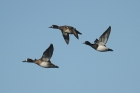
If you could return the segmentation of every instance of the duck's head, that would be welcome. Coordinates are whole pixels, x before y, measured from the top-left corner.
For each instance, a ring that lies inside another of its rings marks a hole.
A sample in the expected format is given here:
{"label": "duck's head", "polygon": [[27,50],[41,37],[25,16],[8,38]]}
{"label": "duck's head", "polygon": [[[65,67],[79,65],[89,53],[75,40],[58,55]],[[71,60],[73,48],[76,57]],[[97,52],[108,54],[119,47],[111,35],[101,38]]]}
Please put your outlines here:
{"label": "duck's head", "polygon": [[33,60],[29,58],[28,58],[25,60],[21,62],[33,62]]}
{"label": "duck's head", "polygon": [[88,41],[86,41],[82,44],[90,45],[92,44]]}
{"label": "duck's head", "polygon": [[60,27],[56,25],[53,25],[48,28],[53,28],[58,29]]}

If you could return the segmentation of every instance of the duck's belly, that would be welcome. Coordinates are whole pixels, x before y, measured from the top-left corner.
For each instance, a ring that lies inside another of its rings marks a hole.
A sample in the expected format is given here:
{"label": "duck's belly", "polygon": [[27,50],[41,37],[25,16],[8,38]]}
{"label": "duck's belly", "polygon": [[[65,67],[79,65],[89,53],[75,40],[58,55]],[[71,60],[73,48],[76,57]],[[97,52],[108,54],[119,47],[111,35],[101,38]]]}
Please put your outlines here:
{"label": "duck's belly", "polygon": [[39,65],[42,67],[49,67],[49,63],[47,62],[43,62]]}
{"label": "duck's belly", "polygon": [[104,46],[98,46],[97,51],[104,52],[108,50],[108,48]]}

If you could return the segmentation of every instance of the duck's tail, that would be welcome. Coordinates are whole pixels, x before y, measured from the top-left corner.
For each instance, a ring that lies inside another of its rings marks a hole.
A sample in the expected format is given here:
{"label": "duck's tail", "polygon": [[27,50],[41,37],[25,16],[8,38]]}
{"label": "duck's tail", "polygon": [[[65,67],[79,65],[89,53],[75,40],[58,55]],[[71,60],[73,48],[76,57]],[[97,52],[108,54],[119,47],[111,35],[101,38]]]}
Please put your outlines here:
{"label": "duck's tail", "polygon": [[114,51],[112,49],[108,49],[108,51]]}
{"label": "duck's tail", "polygon": [[83,34],[81,33],[80,32],[76,30],[77,35],[78,34]]}

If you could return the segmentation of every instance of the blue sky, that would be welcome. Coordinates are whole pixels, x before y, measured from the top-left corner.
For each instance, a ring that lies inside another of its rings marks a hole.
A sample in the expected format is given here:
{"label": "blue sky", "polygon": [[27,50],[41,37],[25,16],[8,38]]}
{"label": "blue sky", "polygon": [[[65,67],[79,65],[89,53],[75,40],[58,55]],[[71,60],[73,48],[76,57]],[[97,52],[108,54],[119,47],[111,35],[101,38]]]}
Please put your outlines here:
{"label": "blue sky", "polygon": [[[97,0],[99,1],[91,0],[34,0],[0,0],[0,43],[1,43],[0,56],[1,63],[0,68],[0,91],[3,93],[140,93],[140,56],[139,44],[140,24],[140,0],[118,0],[114,1],[110,0]],[[44,51],[48,48],[51,43],[54,45],[54,52],[51,61],[60,67],[59,69],[48,69],[40,67],[36,64],[24,63],[22,61],[29,57],[35,59],[35,58],[39,59]],[[110,25],[112,28],[111,33],[109,39],[106,46],[114,50],[113,52],[108,52],[104,53],[96,51],[90,47],[81,43],[87,40],[92,42],[102,34]],[[60,31],[55,29],[47,28],[53,24],[60,25],[67,25],[72,26],[82,33],[82,35],[79,35],[79,40],[72,35],[70,35],[70,42],[68,46],[64,40]]]}

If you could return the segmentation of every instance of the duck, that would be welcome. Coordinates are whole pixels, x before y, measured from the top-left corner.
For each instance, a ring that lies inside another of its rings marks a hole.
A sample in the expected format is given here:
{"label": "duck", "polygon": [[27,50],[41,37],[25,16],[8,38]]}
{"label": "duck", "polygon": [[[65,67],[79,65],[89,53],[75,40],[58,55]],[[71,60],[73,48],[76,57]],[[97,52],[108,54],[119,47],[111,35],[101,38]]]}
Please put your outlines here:
{"label": "duck", "polygon": [[94,44],[90,43],[89,41],[85,41],[84,44],[91,46],[91,47],[100,52],[113,51],[113,50],[107,47],[106,48],[106,44],[108,40],[111,30],[111,26],[109,26],[105,32],[100,36],[99,40],[96,38],[94,42]]}
{"label": "duck", "polygon": [[53,25],[48,28],[51,28],[57,29],[61,30],[64,40],[65,40],[66,44],[69,44],[69,34],[74,34],[74,35],[78,40],[79,38],[78,34],[83,34],[75,29],[77,28],[75,28],[71,26],[64,25],[64,26]]}
{"label": "duck", "polygon": [[50,43],[50,45],[43,53],[42,57],[39,59],[34,59],[34,60],[30,58],[25,59],[27,60],[21,61],[23,62],[34,63],[44,68],[59,68],[59,67],[55,65],[52,63],[51,63],[50,59],[52,56],[54,48],[52,43],[51,45]]}

